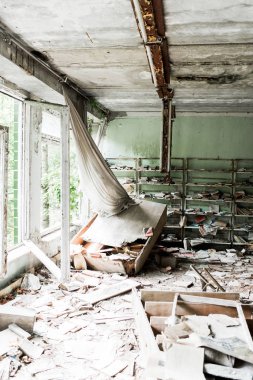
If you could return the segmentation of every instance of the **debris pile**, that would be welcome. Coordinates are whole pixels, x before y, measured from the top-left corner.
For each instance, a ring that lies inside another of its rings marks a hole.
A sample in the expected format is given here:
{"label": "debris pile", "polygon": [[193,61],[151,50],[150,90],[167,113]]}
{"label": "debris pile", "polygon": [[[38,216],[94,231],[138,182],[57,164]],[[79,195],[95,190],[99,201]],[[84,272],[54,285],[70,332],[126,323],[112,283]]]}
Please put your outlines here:
{"label": "debris pile", "polygon": [[[36,275],[26,274],[22,283],[25,288],[22,293],[10,302],[0,307],[0,353],[2,360],[0,360],[0,380],[7,380],[13,377],[19,380],[48,380],[69,378],[78,380],[82,378],[106,380],[111,378],[129,380],[133,380],[136,371],[135,364],[139,357],[137,343],[134,333],[134,323],[131,305],[131,299],[129,294],[123,295],[141,284],[118,274],[107,274],[96,271],[85,270],[72,273],[70,283],[61,284],[47,276],[43,276],[44,270]],[[41,285],[35,289],[34,283]]]}
{"label": "debris pile", "polygon": [[[184,292],[180,293],[165,291],[153,290],[145,291],[141,291],[141,300],[145,303],[143,307],[136,292],[133,292],[133,302],[139,309],[135,315],[141,347],[146,347],[143,353],[146,358],[146,375],[156,379],[186,380],[190,379],[218,379],[222,378],[243,380],[253,378],[253,344],[248,325],[245,318],[250,319],[253,308],[249,306],[243,306],[239,303],[238,294],[234,293],[196,293]],[[145,330],[140,330],[140,324],[145,325]]]}

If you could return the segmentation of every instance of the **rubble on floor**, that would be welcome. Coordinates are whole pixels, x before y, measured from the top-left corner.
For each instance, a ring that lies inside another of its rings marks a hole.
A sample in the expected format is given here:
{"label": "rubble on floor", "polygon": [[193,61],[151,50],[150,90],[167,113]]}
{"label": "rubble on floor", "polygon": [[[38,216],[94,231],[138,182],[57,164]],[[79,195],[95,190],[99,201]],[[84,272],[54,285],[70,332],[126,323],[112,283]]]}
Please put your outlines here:
{"label": "rubble on floor", "polygon": [[[199,379],[199,380],[210,379],[209,375],[212,375],[211,379],[227,378],[232,379],[253,379],[253,343],[248,324],[246,322],[246,318],[251,320],[253,306],[241,306],[238,293],[173,292],[162,290],[152,290],[146,291],[141,291],[141,300],[135,291],[133,291],[133,301],[136,308],[135,312],[136,324],[139,335],[140,344],[146,365],[146,376],[151,379],[178,380]],[[182,361],[184,365],[179,365]]]}
{"label": "rubble on floor", "polygon": [[[241,301],[247,305],[253,301],[252,285],[253,267],[253,257],[245,252],[238,252],[231,249],[222,251],[208,250],[193,251],[175,247],[168,248],[156,246],[153,256],[145,265],[144,270],[133,278],[128,278],[128,274],[108,273],[87,269],[71,270],[71,282],[62,285],[43,268],[33,275],[27,274],[22,283],[22,289],[17,289],[15,298],[7,297],[7,308],[32,309],[32,313],[28,319],[33,331],[29,331],[28,325],[19,326],[19,321],[8,320],[8,324],[3,327],[1,332],[5,338],[0,340],[1,359],[0,364],[0,379],[35,380],[95,379],[102,380],[112,379],[124,380],[145,379],[144,364],[140,351],[132,302],[131,291],[133,287],[147,292],[155,288],[183,293],[203,290],[199,277],[193,267],[203,274],[205,268],[217,282],[228,292],[240,292]],[[206,338],[209,330],[206,323],[196,322],[193,317],[179,321],[181,327],[194,330],[198,327]],[[210,315],[212,326],[222,322],[226,330],[233,331],[237,328],[236,321],[232,323],[222,315],[217,323],[216,316]],[[230,366],[224,376],[244,376],[243,380],[247,379],[250,365],[235,372]],[[218,360],[213,366],[205,365],[206,379],[209,373],[221,373],[219,366],[224,365]],[[169,337],[175,335],[172,331],[168,326]],[[213,291],[209,284],[206,291]],[[222,359],[229,361],[224,353]],[[32,322],[33,314],[37,320]],[[19,327],[13,326],[13,322]]]}

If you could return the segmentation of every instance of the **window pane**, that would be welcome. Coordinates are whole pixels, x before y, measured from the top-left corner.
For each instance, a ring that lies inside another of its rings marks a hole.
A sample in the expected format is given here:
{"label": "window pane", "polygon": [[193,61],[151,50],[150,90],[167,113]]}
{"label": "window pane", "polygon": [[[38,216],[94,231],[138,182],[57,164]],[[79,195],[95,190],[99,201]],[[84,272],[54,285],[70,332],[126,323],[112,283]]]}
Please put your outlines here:
{"label": "window pane", "polygon": [[20,146],[19,142],[21,137],[22,119],[22,102],[15,99],[0,92],[0,124],[9,127],[9,142],[8,177],[8,206],[7,215],[8,223],[7,238],[8,248],[20,242],[19,233],[19,222],[18,224],[19,216],[19,173],[21,169],[19,159],[19,150]]}
{"label": "window pane", "polygon": [[[43,111],[42,116],[42,125],[41,129],[42,135],[42,142],[41,146],[42,152],[42,168],[41,191],[41,231],[45,230],[47,228],[59,227],[61,223],[61,159],[60,130],[60,117],[57,113],[48,111]],[[70,134],[70,221],[76,223],[80,222],[81,195],[79,183],[79,174],[77,164],[77,160],[72,136]]]}
{"label": "window pane", "polygon": [[60,135],[60,116],[55,113],[50,113],[50,111],[43,111],[42,116],[42,128],[41,126],[42,140],[41,146],[42,152],[42,161],[41,166],[42,170],[41,185],[41,230],[60,226],[61,222],[61,158]]}

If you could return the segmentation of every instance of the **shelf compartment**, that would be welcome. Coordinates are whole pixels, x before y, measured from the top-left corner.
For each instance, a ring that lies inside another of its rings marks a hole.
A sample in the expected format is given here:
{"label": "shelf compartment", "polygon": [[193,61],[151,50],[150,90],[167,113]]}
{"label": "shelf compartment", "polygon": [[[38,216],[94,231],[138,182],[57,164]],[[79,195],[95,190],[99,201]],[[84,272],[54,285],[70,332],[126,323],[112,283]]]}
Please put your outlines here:
{"label": "shelf compartment", "polygon": [[210,187],[217,188],[232,187],[232,183],[212,183],[214,184],[206,183],[195,183],[197,182],[193,183],[190,182],[186,183],[186,186],[199,187]]}
{"label": "shelf compartment", "polygon": [[187,201],[202,202],[211,202],[218,203],[216,202],[223,203],[233,203],[233,201],[231,200],[226,200],[220,199],[216,200],[212,199],[198,199],[194,198],[196,199],[188,198],[186,196],[185,200]]}

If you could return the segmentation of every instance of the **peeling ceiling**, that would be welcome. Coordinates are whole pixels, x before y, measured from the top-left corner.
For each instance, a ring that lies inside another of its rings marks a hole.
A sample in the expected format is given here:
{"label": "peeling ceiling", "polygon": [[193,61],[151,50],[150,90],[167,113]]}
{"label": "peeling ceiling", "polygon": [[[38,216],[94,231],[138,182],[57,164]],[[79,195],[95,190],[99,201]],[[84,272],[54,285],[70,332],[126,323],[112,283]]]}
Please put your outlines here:
{"label": "peeling ceiling", "polygon": [[[35,51],[43,53],[48,61],[111,111],[130,115],[137,112],[144,114],[161,112],[162,104],[153,85],[144,47],[138,31],[130,0],[45,0],[39,3],[32,0],[2,0],[0,6],[0,21]],[[177,112],[253,112],[253,0],[191,0],[163,0],[171,66],[171,84],[175,91],[174,101]],[[8,65],[5,59],[0,57],[0,76],[37,96],[49,101],[61,102],[60,96],[51,92],[34,79],[20,72],[22,70]]]}

